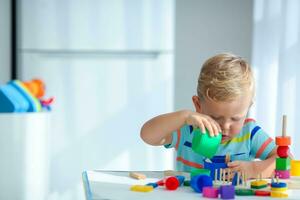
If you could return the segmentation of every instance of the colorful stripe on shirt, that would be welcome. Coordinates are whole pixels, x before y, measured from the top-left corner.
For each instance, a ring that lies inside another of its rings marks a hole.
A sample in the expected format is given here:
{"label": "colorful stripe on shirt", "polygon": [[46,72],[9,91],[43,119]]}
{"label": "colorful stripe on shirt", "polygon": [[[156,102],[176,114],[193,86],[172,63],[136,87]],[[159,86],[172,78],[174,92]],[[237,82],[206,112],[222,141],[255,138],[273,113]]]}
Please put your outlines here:
{"label": "colorful stripe on shirt", "polygon": [[191,167],[198,168],[203,168],[203,165],[202,165],[198,163],[189,161],[185,159],[180,156],[179,156],[175,159],[180,162],[181,162],[186,165]]}
{"label": "colorful stripe on shirt", "polygon": [[259,149],[256,154],[256,158],[259,158],[266,148],[272,141],[273,139],[272,138],[268,138],[262,145]]}

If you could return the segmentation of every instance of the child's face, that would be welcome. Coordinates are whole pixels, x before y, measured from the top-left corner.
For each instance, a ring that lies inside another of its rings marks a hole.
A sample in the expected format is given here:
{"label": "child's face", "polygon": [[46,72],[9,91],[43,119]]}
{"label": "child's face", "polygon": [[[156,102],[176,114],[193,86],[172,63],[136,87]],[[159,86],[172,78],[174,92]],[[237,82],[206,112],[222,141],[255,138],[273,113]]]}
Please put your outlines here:
{"label": "child's face", "polygon": [[206,98],[205,100],[200,100],[200,98],[196,96],[198,98],[199,104],[195,103],[194,96],[193,99],[197,112],[208,115],[216,121],[220,126],[222,130],[222,143],[231,139],[240,132],[242,128],[247,114],[252,101],[251,99],[251,95],[243,97],[238,98],[230,102],[216,102]]}

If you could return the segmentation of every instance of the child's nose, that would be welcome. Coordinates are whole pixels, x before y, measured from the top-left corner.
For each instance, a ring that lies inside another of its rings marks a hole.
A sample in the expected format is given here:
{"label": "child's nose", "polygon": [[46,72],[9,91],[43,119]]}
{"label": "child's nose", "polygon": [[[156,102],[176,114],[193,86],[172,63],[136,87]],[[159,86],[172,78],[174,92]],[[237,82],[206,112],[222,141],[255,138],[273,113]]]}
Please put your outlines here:
{"label": "child's nose", "polygon": [[222,124],[221,125],[222,132],[225,136],[225,132],[226,132],[227,136],[230,129],[230,123],[224,123]]}

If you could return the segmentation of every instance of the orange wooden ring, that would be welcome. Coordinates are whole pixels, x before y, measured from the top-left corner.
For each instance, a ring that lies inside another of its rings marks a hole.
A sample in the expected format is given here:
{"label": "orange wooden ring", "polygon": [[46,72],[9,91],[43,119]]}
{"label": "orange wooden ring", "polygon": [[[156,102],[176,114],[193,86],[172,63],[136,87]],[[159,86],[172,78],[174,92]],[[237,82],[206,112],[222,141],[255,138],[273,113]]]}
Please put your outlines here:
{"label": "orange wooden ring", "polygon": [[289,146],[291,143],[291,138],[288,136],[284,137],[280,136],[277,136],[276,139],[276,145],[281,146]]}

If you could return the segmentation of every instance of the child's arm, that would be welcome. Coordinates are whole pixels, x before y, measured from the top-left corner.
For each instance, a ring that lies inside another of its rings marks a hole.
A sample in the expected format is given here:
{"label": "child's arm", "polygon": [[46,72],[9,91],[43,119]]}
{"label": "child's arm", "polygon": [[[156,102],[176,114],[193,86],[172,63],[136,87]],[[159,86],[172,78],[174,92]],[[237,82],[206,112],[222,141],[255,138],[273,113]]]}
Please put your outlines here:
{"label": "child's arm", "polygon": [[230,170],[237,171],[242,171],[246,172],[247,177],[250,178],[256,178],[261,174],[263,175],[261,176],[267,178],[271,177],[274,172],[275,166],[275,160],[277,156],[276,149],[275,147],[270,153],[266,159],[261,161],[235,161],[228,163],[228,167],[232,169]]}
{"label": "child's arm", "polygon": [[209,131],[210,135],[218,135],[219,132],[221,132],[218,123],[208,116],[195,112],[187,110],[183,110],[171,113],[160,115],[151,119],[144,124],[141,130],[140,134],[142,139],[147,143],[151,145],[161,145],[170,144],[172,140],[172,132],[181,128],[185,124],[196,126],[202,129],[204,133],[206,127]]}

